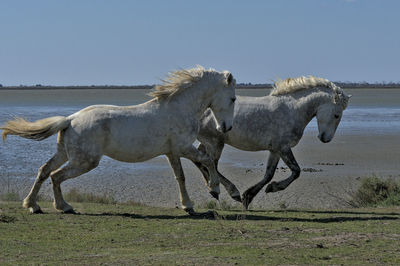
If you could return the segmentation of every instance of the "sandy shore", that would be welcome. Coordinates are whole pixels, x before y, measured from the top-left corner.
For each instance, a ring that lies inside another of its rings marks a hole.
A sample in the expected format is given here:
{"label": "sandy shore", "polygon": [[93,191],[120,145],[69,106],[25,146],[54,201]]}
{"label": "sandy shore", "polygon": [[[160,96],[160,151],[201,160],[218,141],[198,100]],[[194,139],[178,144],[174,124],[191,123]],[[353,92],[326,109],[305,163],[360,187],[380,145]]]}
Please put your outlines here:
{"label": "sandy shore", "polygon": [[[400,180],[400,137],[396,135],[342,135],[338,134],[331,143],[323,144],[314,136],[305,135],[294,151],[295,157],[303,170],[299,179],[294,182],[289,188],[281,192],[265,194],[263,189],[250,206],[254,208],[277,208],[284,205],[290,208],[335,208],[348,207],[346,201],[359,184],[360,177],[375,175],[386,178],[390,177]],[[102,160],[100,167],[78,178],[66,181],[63,185],[64,192],[73,187],[101,195],[105,194],[114,196],[119,201],[135,201],[150,205],[171,207],[180,206],[177,185],[167,161],[164,157],[159,157],[145,163],[131,164],[117,162],[106,158]],[[268,152],[245,152],[226,146],[220,162],[220,172],[236,184],[241,193],[260,180],[264,174]],[[182,159],[189,193],[196,205],[200,205],[212,199],[204,183],[200,173],[189,161]],[[13,180],[13,186],[19,188],[21,195],[25,196],[33,183],[32,179]],[[290,173],[281,161],[273,180],[281,180],[287,177]],[[42,188],[42,193],[46,195],[52,195],[52,191],[50,181],[46,181]],[[236,204],[222,187],[221,199],[232,205]],[[26,173],[29,177],[34,177],[36,169]],[[21,167],[32,167],[28,159]]]}

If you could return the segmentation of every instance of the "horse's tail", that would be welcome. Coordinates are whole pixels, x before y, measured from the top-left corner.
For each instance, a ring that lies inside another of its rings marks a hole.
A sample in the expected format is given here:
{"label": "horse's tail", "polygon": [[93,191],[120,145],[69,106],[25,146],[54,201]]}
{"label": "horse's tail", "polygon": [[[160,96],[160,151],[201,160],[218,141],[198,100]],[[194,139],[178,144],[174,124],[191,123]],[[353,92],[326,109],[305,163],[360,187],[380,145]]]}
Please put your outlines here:
{"label": "horse's tail", "polygon": [[7,136],[8,135],[15,135],[23,137],[23,138],[32,139],[39,141],[47,138],[55,134],[60,131],[66,129],[70,124],[70,120],[66,117],[60,116],[56,116],[34,121],[36,122],[29,122],[21,118],[16,118],[15,120],[11,120],[7,122],[2,126],[0,128],[3,131],[2,136],[4,142]]}

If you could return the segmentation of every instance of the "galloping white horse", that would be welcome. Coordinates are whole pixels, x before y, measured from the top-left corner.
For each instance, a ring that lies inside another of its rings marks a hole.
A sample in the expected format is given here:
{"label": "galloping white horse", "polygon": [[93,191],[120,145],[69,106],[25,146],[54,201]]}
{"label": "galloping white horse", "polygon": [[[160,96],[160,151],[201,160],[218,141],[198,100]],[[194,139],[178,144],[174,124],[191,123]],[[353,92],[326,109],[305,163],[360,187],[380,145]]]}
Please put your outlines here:
{"label": "galloping white horse", "polygon": [[[201,127],[198,138],[201,143],[198,148],[213,157],[216,168],[225,143],[242,150],[251,151],[269,150],[270,154],[265,175],[262,180],[244,192],[242,202],[246,210],[256,194],[272,179],[279,160],[282,159],[292,172],[290,177],[280,182],[271,182],[266,189],[266,193],[280,191],[289,186],[300,174],[300,169],[294,157],[291,149],[299,142],[308,123],[316,116],[318,124],[319,138],[324,143],[331,141],[341,119],[343,110],[347,107],[348,101],[351,95],[347,95],[333,83],[325,79],[310,76],[308,77],[291,78],[275,83],[274,87],[269,96],[261,97],[248,97],[238,96],[234,111],[233,130],[225,134],[215,131],[215,124],[210,111],[206,112],[202,119]],[[221,182],[227,189],[232,198],[238,200],[236,187],[226,178],[221,178]],[[202,164],[196,164],[206,178],[208,173]]]}
{"label": "galloping white horse", "polygon": [[[211,69],[207,70],[199,66],[193,69],[181,70],[171,73],[162,85],[158,85],[150,95],[155,98],[145,103],[133,106],[126,106],[96,105],[90,106],[67,117],[60,116],[47,118],[30,123],[20,118],[6,123],[1,127],[3,139],[10,134],[36,140],[42,140],[58,132],[57,153],[39,169],[37,177],[30,192],[23,202],[23,206],[30,209],[31,213],[40,213],[41,209],[36,202],[37,195],[42,183],[50,176],[52,181],[54,194],[54,208],[66,213],[74,213],[73,207],[64,201],[61,191],[60,184],[65,180],[76,177],[89,171],[98,166],[101,157],[105,155],[117,160],[127,162],[142,162],[160,155],[166,155],[173,170],[179,184],[181,205],[183,209],[189,213],[194,215],[193,206],[185,186],[185,179],[181,164],[180,156],[205,165],[210,172],[207,184],[212,195],[217,198],[219,194],[219,178],[213,162],[208,155],[196,149],[193,145],[200,128],[200,119],[207,107],[212,110],[215,129],[221,132],[226,132],[232,128],[232,121],[235,97],[235,80],[229,71],[219,72]],[[60,168],[67,161],[66,165]]]}

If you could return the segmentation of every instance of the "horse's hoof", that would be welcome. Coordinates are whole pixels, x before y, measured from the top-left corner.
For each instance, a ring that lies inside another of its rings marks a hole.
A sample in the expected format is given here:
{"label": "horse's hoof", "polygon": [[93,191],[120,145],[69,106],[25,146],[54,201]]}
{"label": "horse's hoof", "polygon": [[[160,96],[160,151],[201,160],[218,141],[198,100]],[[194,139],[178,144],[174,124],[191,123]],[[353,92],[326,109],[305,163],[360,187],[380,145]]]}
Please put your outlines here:
{"label": "horse's hoof", "polygon": [[276,189],[276,184],[277,183],[273,182],[269,184],[268,184],[265,190],[265,193],[275,192],[279,190]]}
{"label": "horse's hoof", "polygon": [[209,192],[212,196],[213,197],[218,200],[219,200],[219,193],[212,191]]}
{"label": "horse's hoof", "polygon": [[72,209],[69,209],[62,212],[65,214],[75,214],[73,215],[80,214],[74,211],[76,210]]}
{"label": "horse's hoof", "polygon": [[237,196],[232,196],[232,200],[233,198],[234,200],[239,202],[242,203],[242,197],[241,199],[240,195],[235,195]]}
{"label": "horse's hoof", "polygon": [[195,212],[193,208],[187,208],[185,209],[184,209],[190,216],[195,217],[199,217],[214,218],[215,216],[215,212],[210,210],[211,211],[203,212],[205,213],[199,212]]}
{"label": "horse's hoof", "polygon": [[243,193],[242,198],[242,204],[244,209],[247,210],[248,210],[248,206],[249,206],[251,202],[254,197],[250,195],[249,190],[247,190]]}
{"label": "horse's hoof", "polygon": [[203,215],[203,213],[198,213],[200,212],[191,211],[193,212],[189,212],[188,214],[193,217],[202,217]]}
{"label": "horse's hoof", "polygon": [[191,208],[187,208],[189,209],[185,209],[185,210],[189,215],[194,217],[198,217],[202,216],[202,213],[200,213],[193,210],[195,209]]}
{"label": "horse's hoof", "polygon": [[29,208],[31,214],[43,214],[44,212],[40,209],[42,208],[38,207],[36,208]]}
{"label": "horse's hoof", "polygon": [[213,211],[210,210],[206,212],[201,215],[207,218],[215,218],[216,215],[218,215],[218,213],[214,211]]}
{"label": "horse's hoof", "polygon": [[194,216],[196,213],[193,208],[184,208],[184,211],[188,213],[189,215]]}
{"label": "horse's hoof", "polygon": [[215,218],[215,212],[210,210],[211,211],[203,212],[194,212],[189,215],[195,217],[211,218]]}
{"label": "horse's hoof", "polygon": [[249,207],[250,202],[248,198],[243,198],[242,203],[244,210],[248,210],[248,205]]}

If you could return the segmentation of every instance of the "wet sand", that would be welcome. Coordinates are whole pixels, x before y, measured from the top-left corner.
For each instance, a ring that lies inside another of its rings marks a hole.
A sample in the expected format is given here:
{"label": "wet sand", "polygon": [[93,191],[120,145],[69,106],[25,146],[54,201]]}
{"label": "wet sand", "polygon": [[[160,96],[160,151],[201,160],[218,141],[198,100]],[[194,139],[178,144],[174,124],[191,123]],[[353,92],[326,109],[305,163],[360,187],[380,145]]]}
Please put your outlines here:
{"label": "wet sand", "polygon": [[[263,190],[257,195],[250,207],[255,208],[279,208],[283,206],[290,208],[339,208],[350,207],[346,202],[359,185],[360,178],[373,175],[400,180],[400,137],[396,135],[342,135],[338,134],[331,143],[323,144],[314,136],[306,135],[294,149],[295,156],[300,166],[303,170],[300,177],[285,190],[280,192],[266,194]],[[69,180],[63,183],[63,190],[66,191],[72,187],[102,195],[111,195],[119,201],[129,201],[140,202],[148,205],[170,207],[180,206],[179,201],[178,187],[165,157],[158,157],[145,163],[136,164],[137,168],[133,172],[129,165],[108,159],[103,159],[100,168],[73,180]],[[232,181],[242,193],[250,186],[261,180],[264,174],[268,152],[244,152],[226,145],[219,166],[220,172]],[[209,194],[200,173],[190,161],[182,159],[189,194],[197,206],[213,200]],[[291,174],[281,160],[273,180],[277,181],[285,178]],[[20,193],[25,196],[34,180],[22,179],[15,186],[20,188]],[[239,207],[229,196],[223,187],[220,200]],[[50,181],[46,181],[42,188],[42,194],[52,196],[52,191]],[[106,173],[100,169],[108,169]]]}

